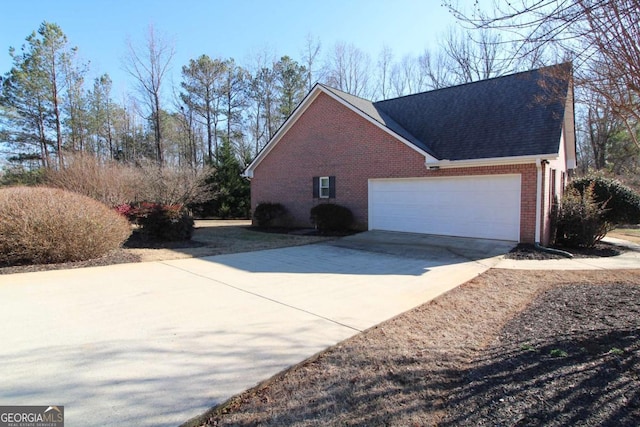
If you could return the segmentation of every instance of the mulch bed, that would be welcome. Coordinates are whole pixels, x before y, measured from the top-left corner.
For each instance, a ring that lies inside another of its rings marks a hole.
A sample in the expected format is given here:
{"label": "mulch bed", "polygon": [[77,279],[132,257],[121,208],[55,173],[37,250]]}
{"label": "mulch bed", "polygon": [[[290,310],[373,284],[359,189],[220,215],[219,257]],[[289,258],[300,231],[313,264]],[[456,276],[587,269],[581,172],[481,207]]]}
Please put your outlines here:
{"label": "mulch bed", "polygon": [[176,249],[193,248],[205,246],[207,245],[194,239],[173,241],[156,241],[146,238],[138,230],[134,230],[123,246],[125,248],[161,249]]}
{"label": "mulch bed", "polygon": [[[625,251],[625,249],[605,242],[600,242],[591,248],[576,248],[554,247],[556,249],[571,253],[576,258],[610,257],[619,255]],[[544,251],[537,248],[531,244],[518,244],[515,248],[505,255],[505,258],[517,260],[537,260],[560,259],[567,259],[565,256]]]}
{"label": "mulch bed", "polygon": [[383,426],[639,426],[640,420],[640,270],[614,271],[535,271],[492,270],[432,301],[362,333],[233,398],[186,425],[193,426]]}
{"label": "mulch bed", "polygon": [[104,266],[116,264],[139,262],[139,257],[124,250],[118,249],[102,257],[85,261],[72,262],[53,264],[34,264],[24,265],[4,266],[0,265],[0,275],[8,274],[32,272],[81,268],[89,267]]}
{"label": "mulch bed", "polygon": [[482,357],[474,361],[474,367],[464,373],[464,384],[451,396],[447,417],[441,425],[460,426],[639,426],[640,420],[640,286],[623,283],[615,283],[598,286],[577,283],[548,290],[523,312],[509,322]]}

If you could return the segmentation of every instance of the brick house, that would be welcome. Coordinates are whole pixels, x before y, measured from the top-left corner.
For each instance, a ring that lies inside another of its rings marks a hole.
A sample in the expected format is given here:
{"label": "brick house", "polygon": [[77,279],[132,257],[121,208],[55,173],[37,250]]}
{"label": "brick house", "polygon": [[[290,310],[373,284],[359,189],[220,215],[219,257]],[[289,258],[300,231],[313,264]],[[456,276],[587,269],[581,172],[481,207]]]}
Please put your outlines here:
{"label": "brick house", "polygon": [[563,64],[530,71],[377,102],[372,102],[320,84],[315,86],[246,170],[244,175],[251,179],[251,208],[262,202],[279,202],[288,209],[291,226],[310,226],[309,211],[316,204],[329,202],[344,205],[352,210],[358,228],[483,238],[547,244],[550,238],[550,212],[554,198],[560,196],[576,161],[571,64]]}

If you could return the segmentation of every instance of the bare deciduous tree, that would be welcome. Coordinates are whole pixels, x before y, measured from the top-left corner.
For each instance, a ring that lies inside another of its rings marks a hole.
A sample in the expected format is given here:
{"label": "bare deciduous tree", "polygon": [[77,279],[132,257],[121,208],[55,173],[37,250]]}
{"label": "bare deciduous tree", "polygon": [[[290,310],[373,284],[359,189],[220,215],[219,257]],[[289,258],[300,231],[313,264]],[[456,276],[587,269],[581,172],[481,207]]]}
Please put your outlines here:
{"label": "bare deciduous tree", "polygon": [[441,49],[448,60],[447,64],[450,73],[454,76],[453,83],[457,84],[466,83],[498,76],[504,72],[504,68],[499,57],[502,45],[499,35],[483,30],[478,33],[479,37],[475,40],[472,33],[451,29],[440,43]]}
{"label": "bare deciduous tree", "polygon": [[329,85],[353,95],[365,98],[370,95],[369,79],[370,59],[368,55],[353,44],[347,44],[343,42],[337,42],[327,59],[327,73],[326,80]]}
{"label": "bare deciduous tree", "polygon": [[319,39],[313,38],[311,34],[308,34],[305,40],[305,45],[302,54],[302,63],[306,70],[306,83],[307,91],[310,91],[316,82],[321,79],[322,72],[318,73],[317,60],[321,50],[321,44]]}
{"label": "bare deciduous tree", "polygon": [[150,111],[150,118],[153,124],[156,160],[160,166],[164,163],[164,152],[162,134],[161,112],[162,96],[161,89],[175,52],[173,45],[164,37],[157,34],[154,27],[150,25],[147,31],[144,47],[136,47],[131,41],[127,42],[128,53],[125,59],[125,69],[135,80],[141,93],[144,97]]}
{"label": "bare deciduous tree", "polygon": [[421,72],[425,78],[425,86],[427,90],[439,89],[450,85],[451,78],[447,69],[445,56],[442,51],[438,50],[435,53],[429,50],[425,50],[423,54],[418,57],[418,62]]}
{"label": "bare deciduous tree", "polygon": [[446,3],[455,16],[476,28],[500,30],[508,33],[510,38],[518,42],[516,60],[527,56],[536,50],[549,46],[565,52],[564,56],[573,60],[576,67],[576,83],[602,96],[616,115],[622,120],[635,144],[640,146],[635,130],[640,120],[640,43],[640,0],[521,0],[517,2],[495,2],[491,11],[482,10],[476,2],[475,10],[469,14],[450,2]]}
{"label": "bare deciduous tree", "polygon": [[387,99],[389,95],[391,83],[390,84],[393,61],[393,54],[392,50],[388,45],[384,45],[379,53],[377,63],[378,79],[376,91],[380,99]]}

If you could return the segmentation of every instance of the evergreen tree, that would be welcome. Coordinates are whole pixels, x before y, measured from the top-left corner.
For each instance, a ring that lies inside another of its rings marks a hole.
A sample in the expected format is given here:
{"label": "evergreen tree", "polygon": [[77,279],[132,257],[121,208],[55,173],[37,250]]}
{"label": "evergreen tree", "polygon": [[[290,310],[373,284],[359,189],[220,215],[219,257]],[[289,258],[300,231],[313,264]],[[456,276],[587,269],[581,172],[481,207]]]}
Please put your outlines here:
{"label": "evergreen tree", "polygon": [[180,95],[181,101],[199,118],[199,122],[205,126],[207,137],[207,152],[206,157],[209,163],[213,165],[218,149],[218,126],[223,82],[226,76],[226,63],[219,59],[212,59],[205,54],[194,60],[189,60],[189,66],[182,66],[182,76],[183,80],[181,84],[183,91]]}
{"label": "evergreen tree", "polygon": [[[2,121],[5,126],[2,139],[25,153],[40,155],[43,167],[51,167],[51,151],[57,155],[59,168],[63,166],[62,152],[63,144],[64,99],[75,93],[83,76],[83,71],[76,67],[73,61],[77,49],[68,47],[67,37],[58,25],[44,21],[37,31],[26,38],[26,43],[18,54],[14,48],[10,48],[9,52],[13,60],[13,67],[6,76],[3,83],[1,102]],[[65,94],[65,88],[73,89]]]}
{"label": "evergreen tree", "polygon": [[211,188],[214,195],[211,201],[201,205],[192,207],[203,216],[214,216],[224,218],[245,218],[249,217],[250,211],[250,192],[249,181],[241,176],[243,170],[240,162],[234,152],[232,144],[227,137],[223,135],[220,149],[218,166],[206,181]]}
{"label": "evergreen tree", "polygon": [[306,93],[306,88],[305,77],[307,72],[305,67],[300,65],[288,56],[283,56],[279,62],[275,64],[274,69],[277,76],[280,91],[279,102],[280,123],[284,122],[302,100]]}

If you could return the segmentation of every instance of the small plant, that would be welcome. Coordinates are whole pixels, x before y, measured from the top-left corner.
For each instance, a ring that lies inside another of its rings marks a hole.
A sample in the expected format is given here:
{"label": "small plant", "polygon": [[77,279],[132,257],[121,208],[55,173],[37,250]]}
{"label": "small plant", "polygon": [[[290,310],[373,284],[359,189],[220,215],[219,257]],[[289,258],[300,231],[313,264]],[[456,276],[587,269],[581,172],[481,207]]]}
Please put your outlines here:
{"label": "small plant", "polygon": [[324,203],[315,206],[310,210],[311,222],[320,232],[337,231],[345,231],[349,229],[353,223],[353,214],[348,208],[337,204],[328,203]]}
{"label": "small plant", "polygon": [[278,220],[282,219],[287,213],[286,209],[283,205],[279,203],[275,203],[265,202],[266,203],[261,203],[256,206],[253,216],[254,221],[258,227],[268,227],[278,225]]}
{"label": "small plant", "polygon": [[12,187],[0,190],[0,264],[7,265],[56,263],[87,260],[100,257],[117,248],[128,238],[131,232],[131,226],[126,219],[104,204],[85,196],[63,190],[43,187]]}
{"label": "small plant", "polygon": [[614,347],[609,350],[608,354],[619,356],[620,356],[624,355],[625,351],[621,349],[616,347]]}
{"label": "small plant", "polygon": [[524,344],[520,347],[522,351],[533,352],[537,351],[536,350],[535,347],[530,344],[526,343],[527,344]]}
{"label": "small plant", "polygon": [[558,358],[563,358],[568,356],[568,354],[566,351],[559,349],[552,349],[549,354],[551,357]]}

